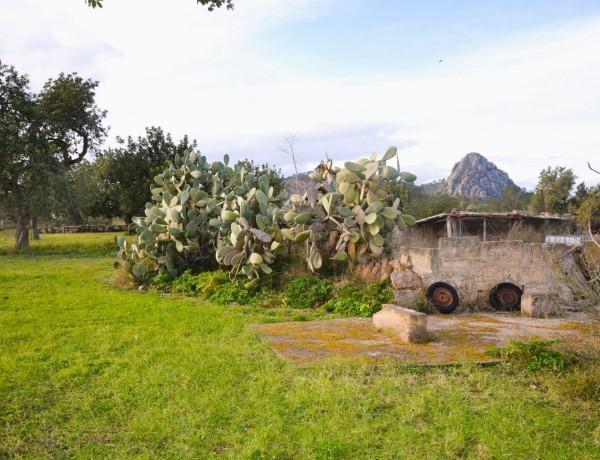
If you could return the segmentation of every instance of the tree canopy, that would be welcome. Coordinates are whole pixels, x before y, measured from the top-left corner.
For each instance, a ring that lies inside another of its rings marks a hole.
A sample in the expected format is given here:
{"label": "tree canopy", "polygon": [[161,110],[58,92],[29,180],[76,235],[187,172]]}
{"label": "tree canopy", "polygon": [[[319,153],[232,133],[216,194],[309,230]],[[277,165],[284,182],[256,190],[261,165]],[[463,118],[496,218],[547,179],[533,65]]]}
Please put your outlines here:
{"label": "tree canopy", "polygon": [[99,109],[95,103],[95,91],[99,81],[85,80],[74,73],[66,75],[62,72],[57,79],[48,79],[39,96],[38,105],[38,113],[44,136],[52,146],[64,165],[68,167],[82,161],[87,153],[96,153],[108,131],[102,125],[102,121],[106,116],[106,112]]}
{"label": "tree canopy", "polygon": [[55,80],[50,79],[39,94],[31,93],[28,76],[19,74],[14,67],[0,62],[0,166],[2,170],[0,177],[0,193],[2,197],[4,210],[12,214],[16,223],[15,247],[20,248],[29,246],[27,225],[31,219],[35,220],[42,211],[49,212],[61,201],[67,168],[83,160],[86,153],[93,151],[100,145],[106,134],[106,129],[101,125],[106,113],[98,109],[94,101],[97,82],[82,79],[75,74],[66,75],[62,74]]}
{"label": "tree canopy", "polygon": [[186,135],[178,142],[174,142],[170,134],[166,133],[159,127],[148,127],[145,137],[118,139],[119,147],[107,149],[99,154],[93,163],[84,162],[73,171],[80,211],[84,216],[122,217],[129,224],[133,216],[143,214],[145,204],[151,200],[151,188],[154,176],[162,171],[177,154],[182,155],[184,151],[195,148],[197,141],[190,141]]}
{"label": "tree canopy", "polygon": [[561,166],[553,168],[549,167],[541,171],[538,183],[535,188],[531,207],[533,212],[567,213],[568,209],[571,193],[575,183],[576,177],[572,169]]}
{"label": "tree canopy", "polygon": [[[208,11],[212,11],[216,8],[221,8],[224,4],[228,10],[233,9],[234,5],[232,0],[197,0],[197,4],[208,5]],[[93,8],[102,8],[103,4],[101,3],[105,0],[85,0],[87,4]]]}

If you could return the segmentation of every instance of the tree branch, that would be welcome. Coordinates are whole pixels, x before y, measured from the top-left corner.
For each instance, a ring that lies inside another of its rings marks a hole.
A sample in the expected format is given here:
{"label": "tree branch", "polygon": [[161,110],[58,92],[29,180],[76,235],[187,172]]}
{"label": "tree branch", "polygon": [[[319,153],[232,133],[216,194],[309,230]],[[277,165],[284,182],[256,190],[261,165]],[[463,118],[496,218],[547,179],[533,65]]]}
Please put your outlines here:
{"label": "tree branch", "polygon": [[591,167],[590,163],[588,161],[587,164],[589,168],[589,169],[598,174],[600,174],[600,172]]}
{"label": "tree branch", "polygon": [[595,236],[592,232],[591,227],[591,215],[588,219],[588,230],[590,237],[592,241],[596,246],[600,247],[600,243],[597,241]]}
{"label": "tree branch", "polygon": [[81,162],[84,158],[88,151],[89,145],[89,137],[86,133],[83,136],[83,144],[81,152],[79,152],[75,158],[71,158],[68,153],[69,152],[65,153],[64,164],[67,168],[73,165]]}
{"label": "tree branch", "polygon": [[294,143],[297,133],[292,136],[286,137],[285,136],[282,140],[284,144],[280,145],[276,145],[277,150],[288,155],[292,159],[295,171],[295,175],[296,193],[301,193],[298,180],[298,174],[297,163],[298,159],[294,151]]}

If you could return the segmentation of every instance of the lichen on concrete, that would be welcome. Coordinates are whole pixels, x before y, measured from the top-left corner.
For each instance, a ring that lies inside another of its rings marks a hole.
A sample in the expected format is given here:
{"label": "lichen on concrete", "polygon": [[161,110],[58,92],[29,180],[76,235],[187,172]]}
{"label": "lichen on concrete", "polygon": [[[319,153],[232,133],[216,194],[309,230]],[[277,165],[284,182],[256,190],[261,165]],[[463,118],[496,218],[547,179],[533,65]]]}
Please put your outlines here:
{"label": "lichen on concrete", "polygon": [[577,318],[553,318],[549,319],[525,318],[515,315],[480,314],[472,315],[429,315],[428,320],[428,342],[420,344],[409,344],[401,342],[392,336],[373,329],[372,318],[350,318],[304,322],[271,323],[251,326],[264,337],[279,356],[301,366],[309,366],[333,359],[342,360],[376,362],[382,359],[390,358],[400,362],[418,365],[443,365],[468,361],[480,363],[498,361],[485,353],[491,348],[505,345],[510,339],[527,341],[533,339],[553,340],[562,339],[577,346],[582,336],[591,331]]}

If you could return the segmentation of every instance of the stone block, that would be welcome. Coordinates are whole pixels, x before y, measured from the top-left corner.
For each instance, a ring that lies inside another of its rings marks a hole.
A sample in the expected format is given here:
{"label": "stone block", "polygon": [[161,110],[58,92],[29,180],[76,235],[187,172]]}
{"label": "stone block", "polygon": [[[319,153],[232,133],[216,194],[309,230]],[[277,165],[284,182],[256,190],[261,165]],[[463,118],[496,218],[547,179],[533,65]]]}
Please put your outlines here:
{"label": "stone block", "polygon": [[415,302],[419,297],[421,290],[419,289],[397,289],[393,291],[394,293],[394,300],[398,306],[399,305],[408,308],[415,303]]}
{"label": "stone block", "polygon": [[504,275],[507,281],[517,285],[529,283],[537,283],[539,284],[552,282],[552,271],[550,267],[541,265],[527,267],[515,266],[507,267],[504,272]]}
{"label": "stone block", "polygon": [[482,256],[487,262],[502,261],[521,261],[523,257],[523,241],[489,241],[482,243]]}
{"label": "stone block", "polygon": [[428,277],[439,269],[438,249],[424,248],[409,248],[408,253],[409,259],[412,264],[414,270],[420,277]]}
{"label": "stone block", "polygon": [[480,265],[481,259],[463,259],[457,258],[455,259],[440,259],[440,270],[441,272],[452,270],[457,271],[459,270],[468,272],[472,270],[477,271]]}
{"label": "stone block", "polygon": [[412,266],[411,262],[410,262],[407,254],[402,254],[400,258],[400,266],[405,269],[409,269],[413,267]]}
{"label": "stone block", "polygon": [[440,259],[458,259],[456,258],[476,259],[481,257],[481,242],[478,236],[471,236],[473,237],[450,238],[441,238],[439,243]]}
{"label": "stone block", "polygon": [[411,270],[405,270],[401,271],[393,272],[390,277],[391,282],[394,289],[417,289],[422,287],[423,283],[421,277]]}
{"label": "stone block", "polygon": [[521,298],[521,314],[525,316],[534,317],[543,317],[558,313],[558,298],[556,294],[549,292],[531,292],[529,293],[524,293]]}
{"label": "stone block", "polygon": [[393,261],[390,261],[386,259],[382,260],[379,272],[379,279],[382,280],[388,279],[391,273],[393,272],[394,268]]}
{"label": "stone block", "polygon": [[377,313],[373,316],[373,327],[393,333],[400,341],[410,343],[417,343],[427,341],[427,315],[422,313],[395,305],[389,304],[384,304],[381,311]]}
{"label": "stone block", "polygon": [[503,282],[504,278],[504,274],[502,268],[497,265],[495,266],[491,264],[487,264],[486,266],[482,267],[474,267],[475,269],[479,268],[481,277],[485,282],[498,284],[497,283]]}
{"label": "stone block", "polygon": [[525,243],[523,246],[523,263],[527,265],[536,264],[543,264],[547,263],[550,249],[548,244],[532,243]]}

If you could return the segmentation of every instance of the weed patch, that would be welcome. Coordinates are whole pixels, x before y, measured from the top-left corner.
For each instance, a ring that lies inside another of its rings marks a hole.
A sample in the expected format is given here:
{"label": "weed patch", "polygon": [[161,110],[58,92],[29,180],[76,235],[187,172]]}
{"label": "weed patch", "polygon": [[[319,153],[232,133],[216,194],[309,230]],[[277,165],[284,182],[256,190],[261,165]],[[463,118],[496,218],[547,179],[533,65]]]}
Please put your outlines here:
{"label": "weed patch", "polygon": [[219,305],[227,305],[233,303],[254,306],[274,307],[279,306],[294,309],[314,309],[323,308],[323,311],[336,313],[343,316],[370,316],[381,309],[381,304],[393,302],[393,292],[388,280],[365,283],[360,282],[337,285],[331,280],[320,278],[316,276],[298,276],[289,281],[284,274],[277,273],[271,279],[260,282],[247,289],[241,281],[230,280],[227,272],[221,270],[194,274],[189,270],[174,279],[165,271],[150,279],[149,286],[158,290],[198,297]]}
{"label": "weed patch", "polygon": [[290,281],[285,290],[283,301],[283,305],[299,309],[320,306],[326,302],[333,287],[333,282],[321,279],[315,276],[303,276]]}
{"label": "weed patch", "polygon": [[356,284],[347,284],[343,285],[336,290],[333,298],[326,302],[323,307],[328,311],[340,313],[346,316],[361,316],[366,317],[371,316],[381,309],[381,305],[385,303],[391,303],[393,300],[393,292],[390,284],[387,279],[382,281],[374,281],[366,285]]}
{"label": "weed patch", "polygon": [[519,341],[511,340],[507,347],[490,349],[486,354],[507,360],[509,363],[518,367],[522,367],[532,372],[537,372],[542,370],[561,371],[568,367],[572,362],[562,353],[552,347],[561,341],[533,341],[526,343]]}
{"label": "weed patch", "polygon": [[174,293],[178,293],[190,296],[197,296],[219,305],[227,305],[231,303],[244,304],[251,304],[259,294],[258,289],[250,290],[244,287],[240,281],[233,281],[229,279],[228,273],[220,270],[195,274],[188,270],[176,278],[172,278],[167,271],[163,271],[149,281],[151,285],[160,290],[169,290]]}

